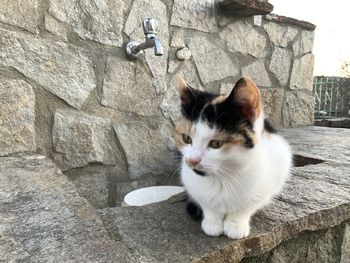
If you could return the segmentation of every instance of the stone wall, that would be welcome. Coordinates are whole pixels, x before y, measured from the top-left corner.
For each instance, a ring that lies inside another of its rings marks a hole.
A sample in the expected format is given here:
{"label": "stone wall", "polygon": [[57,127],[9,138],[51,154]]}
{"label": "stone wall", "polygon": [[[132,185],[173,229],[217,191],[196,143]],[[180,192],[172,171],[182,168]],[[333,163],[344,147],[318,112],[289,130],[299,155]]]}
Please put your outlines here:
{"label": "stone wall", "polygon": [[[172,136],[173,122],[179,117],[179,105],[174,76],[181,73],[192,86],[215,92],[228,92],[242,75],[252,78],[261,89],[266,113],[277,127],[291,127],[312,124],[314,102],[311,92],[313,61],[312,49],[314,32],[300,23],[292,23],[269,14],[261,22],[255,17],[240,18],[221,13],[215,6],[214,0],[133,0],[105,0],[94,3],[89,1],[45,0],[23,0],[20,4],[15,1],[0,3],[0,156],[14,155],[24,152],[36,152],[51,158],[66,175],[75,183],[81,195],[85,197],[96,207],[117,205],[124,193],[141,186],[176,182],[177,154]],[[155,57],[152,50],[147,50],[142,58],[137,61],[131,61],[125,56],[124,45],[131,38],[141,42],[144,38],[140,22],[146,17],[155,17],[159,19],[159,34],[164,50],[164,57]],[[191,57],[180,62],[176,57],[176,51],[188,47]]]}

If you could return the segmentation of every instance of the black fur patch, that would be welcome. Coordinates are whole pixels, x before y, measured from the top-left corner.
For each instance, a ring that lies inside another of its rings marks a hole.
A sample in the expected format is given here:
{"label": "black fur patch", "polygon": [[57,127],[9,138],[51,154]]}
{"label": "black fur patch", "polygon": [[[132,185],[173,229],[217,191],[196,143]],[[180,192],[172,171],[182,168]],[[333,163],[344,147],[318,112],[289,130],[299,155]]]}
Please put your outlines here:
{"label": "black fur patch", "polygon": [[197,220],[202,220],[203,218],[203,212],[199,205],[198,205],[192,201],[188,200],[187,201],[186,209],[189,215],[190,215],[192,219]]}
{"label": "black fur patch", "polygon": [[242,104],[236,102],[232,99],[225,100],[216,104],[210,104],[218,95],[189,88],[186,96],[191,96],[192,99],[182,105],[182,112],[185,118],[186,118],[192,122],[197,122],[200,118],[207,123],[211,127],[216,127],[217,129],[225,131],[229,133],[240,133],[245,137],[246,141],[245,146],[248,148],[253,148],[254,146],[253,140],[249,136],[246,131],[240,129],[244,125],[253,132],[253,123],[243,112]]}
{"label": "black fur patch", "polygon": [[188,103],[183,103],[182,106],[182,112],[183,116],[192,122],[196,122],[199,120],[200,114],[206,104],[211,101],[218,96],[214,94],[193,89],[190,87],[188,87],[185,96],[191,98]]}
{"label": "black fur patch", "polygon": [[205,176],[206,175],[205,172],[194,169],[192,170],[197,174],[201,176]]}
{"label": "black fur patch", "polygon": [[264,121],[264,130],[265,130],[270,133],[277,133],[277,131],[266,118]]}

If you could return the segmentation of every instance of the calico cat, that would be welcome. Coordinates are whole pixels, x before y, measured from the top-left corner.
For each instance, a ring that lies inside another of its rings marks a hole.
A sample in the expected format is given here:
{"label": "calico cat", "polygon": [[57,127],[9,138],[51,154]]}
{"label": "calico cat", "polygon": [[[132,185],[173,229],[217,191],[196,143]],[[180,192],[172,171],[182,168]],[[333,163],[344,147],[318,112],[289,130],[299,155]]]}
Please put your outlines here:
{"label": "calico cat", "polygon": [[182,182],[192,201],[187,207],[189,212],[198,217],[203,216],[201,226],[206,235],[215,236],[224,234],[233,239],[238,239],[248,236],[250,228],[249,223],[251,215],[270,201],[273,196],[281,190],[283,183],[287,180],[292,161],[292,157],[289,145],[282,137],[276,134],[272,126],[265,120],[259,90],[252,80],[242,77],[235,85],[231,93],[227,95],[217,95],[192,88],[179,76],[177,76],[178,87],[181,99],[181,106],[183,118],[176,124],[175,135],[176,144],[183,156],[181,175]]}

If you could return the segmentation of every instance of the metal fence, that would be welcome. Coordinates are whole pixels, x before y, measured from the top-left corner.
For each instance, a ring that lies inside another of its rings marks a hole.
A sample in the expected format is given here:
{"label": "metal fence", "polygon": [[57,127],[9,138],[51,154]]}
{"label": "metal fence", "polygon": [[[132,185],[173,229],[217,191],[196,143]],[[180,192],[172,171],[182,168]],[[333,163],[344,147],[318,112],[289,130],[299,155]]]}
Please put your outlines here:
{"label": "metal fence", "polygon": [[338,77],[334,77],[316,76],[313,83],[313,94],[315,98],[315,117],[318,118],[348,117],[349,117],[350,89],[350,79]]}

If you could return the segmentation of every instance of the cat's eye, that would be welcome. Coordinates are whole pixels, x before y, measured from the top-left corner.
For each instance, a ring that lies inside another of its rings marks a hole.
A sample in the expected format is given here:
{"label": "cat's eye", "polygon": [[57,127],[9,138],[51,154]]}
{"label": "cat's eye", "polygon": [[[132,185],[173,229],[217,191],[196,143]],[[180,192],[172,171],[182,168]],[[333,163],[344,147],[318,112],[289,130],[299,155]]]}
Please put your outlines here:
{"label": "cat's eye", "polygon": [[190,136],[186,134],[183,134],[182,137],[182,141],[183,139],[184,143],[188,144],[192,144],[192,140]]}
{"label": "cat's eye", "polygon": [[224,145],[225,141],[221,140],[212,140],[210,141],[208,146],[211,148],[215,149],[219,149],[220,148]]}

